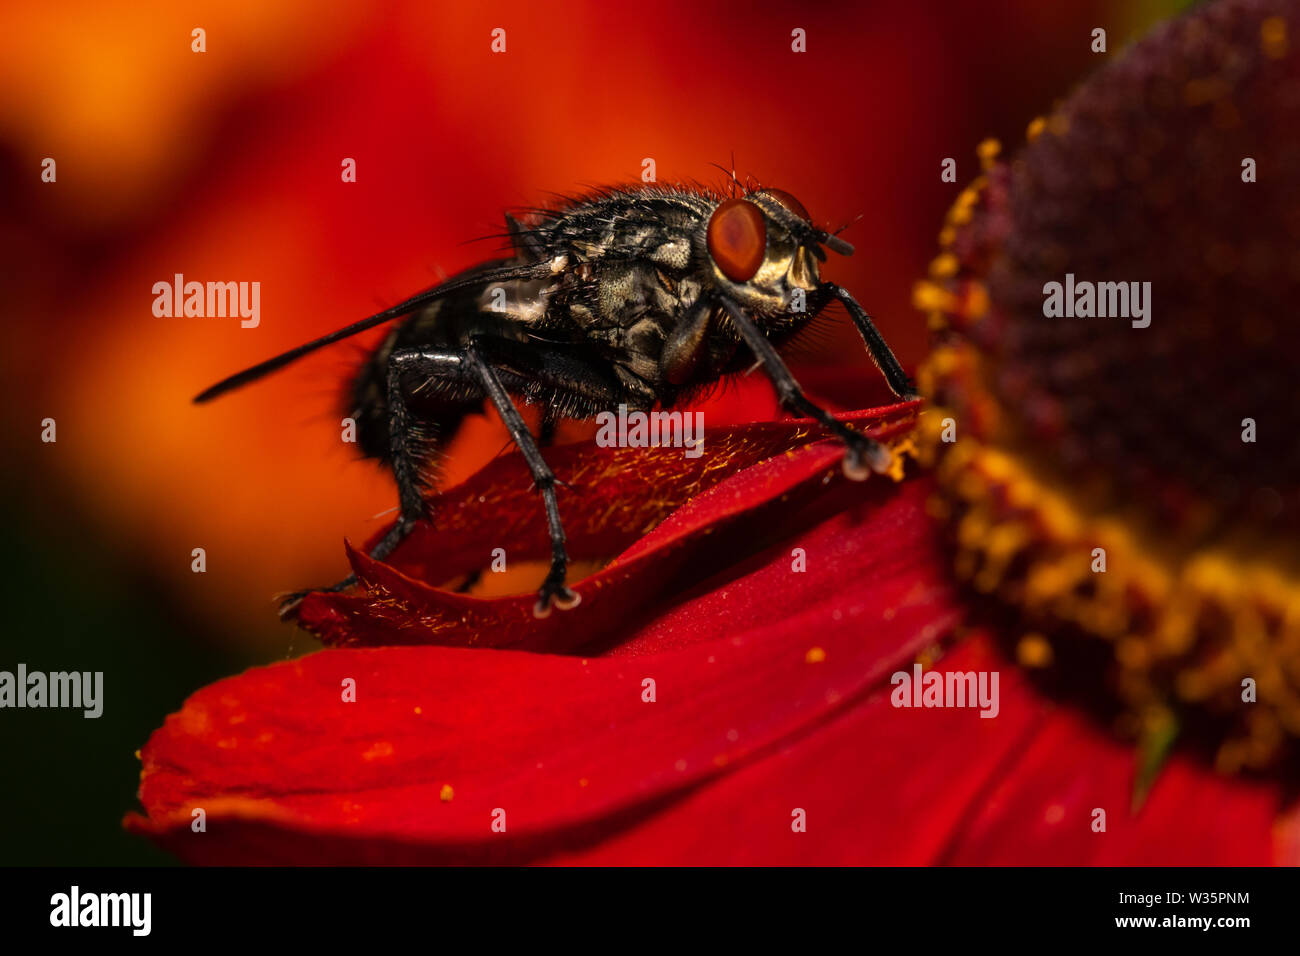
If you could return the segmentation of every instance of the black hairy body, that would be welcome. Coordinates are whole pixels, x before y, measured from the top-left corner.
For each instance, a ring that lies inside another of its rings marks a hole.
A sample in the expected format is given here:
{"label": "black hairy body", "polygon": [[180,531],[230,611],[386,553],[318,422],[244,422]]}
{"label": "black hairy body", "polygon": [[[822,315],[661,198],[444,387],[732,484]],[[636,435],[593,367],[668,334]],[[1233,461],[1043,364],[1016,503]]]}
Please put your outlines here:
{"label": "black hairy body", "polygon": [[[861,306],[845,290],[818,277],[824,246],[847,255],[849,245],[814,226],[798,200],[778,190],[758,190],[728,199],[703,189],[656,187],[602,191],[506,221],[513,255],[476,266],[384,312],[227,379],[197,397],[201,402],[274,371],[304,354],[384,321],[406,315],[361,367],[351,387],[349,414],[356,420],[361,451],[391,467],[398,487],[402,517],[372,553],[377,559],[388,555],[425,513],[427,484],[424,465],[470,413],[492,401],[526,460],[544,504],[552,543],[552,569],[540,591],[537,614],[577,603],[577,595],[563,585],[567,559],[554,479],[541,453],[559,419],[585,419],[623,404],[634,411],[677,405],[721,379],[759,363],[769,373],[785,406],[818,419],[846,443],[845,472],[858,479],[889,464],[888,452],[872,440],[848,428],[806,399],[776,351],[835,300],[844,304],[891,388],[902,397],[912,397],[911,385]],[[542,433],[534,439],[525,426],[513,399],[541,408]],[[284,606],[291,612],[301,593]]]}

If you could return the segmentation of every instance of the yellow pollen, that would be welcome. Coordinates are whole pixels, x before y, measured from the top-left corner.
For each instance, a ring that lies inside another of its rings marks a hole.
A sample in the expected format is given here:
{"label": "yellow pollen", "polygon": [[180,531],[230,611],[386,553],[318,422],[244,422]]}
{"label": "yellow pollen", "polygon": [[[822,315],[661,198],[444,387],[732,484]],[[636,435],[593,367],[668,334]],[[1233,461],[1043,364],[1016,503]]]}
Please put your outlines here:
{"label": "yellow pollen", "polygon": [[815,646],[809,649],[805,656],[805,662],[810,664],[821,663],[826,660],[826,653],[823,648]]}
{"label": "yellow pollen", "polygon": [[1018,643],[1016,650],[1017,659],[1021,666],[1033,669],[1040,669],[1050,666],[1053,660],[1053,651],[1050,643],[1040,634],[1035,633],[1024,636]]}
{"label": "yellow pollen", "polygon": [[912,298],[913,304],[918,310],[925,311],[934,309],[945,310],[951,309],[956,301],[956,296],[932,282],[923,281],[915,284]]}
{"label": "yellow pollen", "polygon": [[1001,150],[1001,143],[995,138],[988,138],[983,141],[977,146],[976,153],[980,160],[983,170],[987,171],[992,168],[997,157]]}
{"label": "yellow pollen", "polygon": [[392,744],[386,741],[381,741],[375,743],[362,754],[362,760],[369,761],[391,756],[394,751]]}
{"label": "yellow pollen", "polygon": [[932,278],[939,279],[950,278],[956,274],[959,264],[956,256],[950,253],[942,253],[931,262],[929,271]]}
{"label": "yellow pollen", "polygon": [[449,784],[445,784],[441,787],[439,795],[441,802],[450,802],[454,797],[454,792],[453,787]]}
{"label": "yellow pollen", "polygon": [[906,462],[907,458],[915,458],[917,454],[915,440],[909,436],[890,447],[893,454],[886,473],[894,482],[901,482],[905,476]]}
{"label": "yellow pollen", "polygon": [[983,318],[988,312],[991,304],[986,286],[982,283],[972,283],[968,286],[963,309],[963,313],[968,319],[977,320]]}
{"label": "yellow pollen", "polygon": [[1285,57],[1288,51],[1288,42],[1286,22],[1280,15],[1265,19],[1261,25],[1261,50],[1271,59],[1281,59]]}

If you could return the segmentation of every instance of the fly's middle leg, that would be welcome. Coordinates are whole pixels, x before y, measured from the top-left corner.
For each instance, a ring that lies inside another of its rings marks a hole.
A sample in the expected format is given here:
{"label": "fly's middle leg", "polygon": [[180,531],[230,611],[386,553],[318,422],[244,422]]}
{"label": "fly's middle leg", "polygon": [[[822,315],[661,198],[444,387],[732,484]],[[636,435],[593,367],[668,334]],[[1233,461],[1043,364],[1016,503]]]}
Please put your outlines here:
{"label": "fly's middle leg", "polygon": [[542,496],[546,515],[552,553],[551,567],[539,591],[533,614],[540,619],[549,615],[553,606],[568,609],[579,604],[580,596],[565,585],[568,560],[565,535],[558,508],[556,493],[557,479],[543,457],[526,424],[495,371],[484,355],[478,339],[472,339],[464,354],[464,360],[493,403],[529,467],[536,489]]}

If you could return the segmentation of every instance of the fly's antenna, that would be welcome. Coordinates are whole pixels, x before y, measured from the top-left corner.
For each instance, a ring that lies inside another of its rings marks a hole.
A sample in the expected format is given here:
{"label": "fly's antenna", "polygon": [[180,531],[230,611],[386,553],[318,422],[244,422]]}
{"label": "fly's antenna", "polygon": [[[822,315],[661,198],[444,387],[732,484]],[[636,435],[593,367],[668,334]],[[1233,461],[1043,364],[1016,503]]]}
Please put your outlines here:
{"label": "fly's antenna", "polygon": [[854,219],[831,232],[813,228],[812,235],[817,242],[826,246],[838,254],[847,256],[853,254],[854,248],[850,243],[838,238],[839,234],[861,219],[863,215],[859,214]]}
{"label": "fly's antenna", "polygon": [[823,245],[839,255],[850,256],[854,253],[854,246],[838,237],[838,233],[846,229],[847,225],[831,233],[791,215],[791,229],[804,245],[808,246],[815,256],[822,262],[826,261],[825,252],[821,249]]}
{"label": "fly's antenna", "polygon": [[835,234],[825,232],[817,229],[814,233],[817,241],[833,251],[841,255],[848,256],[852,255],[854,251],[853,245],[841,239]]}
{"label": "fly's antenna", "polygon": [[829,234],[833,236],[837,236],[844,231],[861,220],[864,216],[860,214],[852,219]]}
{"label": "fly's antenna", "polygon": [[503,268],[447,282],[411,297],[400,303],[371,316],[276,356],[226,378],[195,396],[192,402],[201,404],[260,379],[281,369],[308,354],[381,324],[406,315],[439,298],[483,283],[522,278],[543,278],[552,274],[550,262]]}
{"label": "fly's antenna", "polygon": [[[814,226],[809,230],[808,235],[820,245],[824,245],[832,251],[848,257],[854,253],[854,247],[846,241],[838,238],[839,234],[861,219],[861,214],[849,222],[831,232],[819,229]],[[825,261],[824,255],[818,255],[819,258]]]}

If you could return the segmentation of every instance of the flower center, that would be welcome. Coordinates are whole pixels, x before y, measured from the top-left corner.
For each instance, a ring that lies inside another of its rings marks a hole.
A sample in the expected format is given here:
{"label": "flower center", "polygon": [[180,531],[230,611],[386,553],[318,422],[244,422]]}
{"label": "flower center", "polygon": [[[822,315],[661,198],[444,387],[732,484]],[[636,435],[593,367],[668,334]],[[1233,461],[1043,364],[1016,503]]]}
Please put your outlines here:
{"label": "flower center", "polygon": [[954,203],[940,237],[942,250],[915,295],[937,338],[919,382],[935,407],[922,417],[923,440],[942,489],[936,508],[951,528],[957,574],[1016,610],[1023,625],[1018,655],[1025,666],[1049,667],[1063,641],[1100,637],[1112,645],[1111,687],[1127,706],[1129,729],[1209,721],[1223,770],[1276,765],[1300,740],[1300,394],[1296,386],[1294,308],[1300,297],[1300,154],[1291,131],[1300,128],[1300,43],[1300,17],[1279,3],[1228,0],[1174,21],[1098,72],[1051,116],[1030,125],[1028,146],[1008,165],[992,141],[979,147],[985,173]]}

